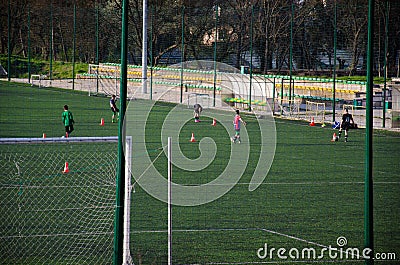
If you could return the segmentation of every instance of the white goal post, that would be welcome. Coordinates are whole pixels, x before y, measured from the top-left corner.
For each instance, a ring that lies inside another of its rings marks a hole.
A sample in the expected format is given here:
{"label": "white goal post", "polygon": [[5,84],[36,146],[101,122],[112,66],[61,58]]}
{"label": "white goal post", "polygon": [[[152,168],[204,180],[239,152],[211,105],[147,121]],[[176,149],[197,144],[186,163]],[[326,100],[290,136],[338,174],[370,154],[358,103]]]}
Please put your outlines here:
{"label": "white goal post", "polygon": [[315,123],[316,122],[324,124],[325,122],[326,107],[325,103],[321,102],[306,101],[306,116],[307,120],[311,121],[313,118]]}
{"label": "white goal post", "polygon": [[42,80],[46,78],[46,76],[45,75],[33,74],[30,77],[30,82],[31,86],[35,86],[33,85],[40,87],[38,88],[42,87]]}
{"label": "white goal post", "polygon": [[[73,137],[69,138],[0,138],[0,195],[2,199],[2,206],[0,210],[0,234],[1,246],[0,259],[7,264],[55,264],[59,263],[82,264],[111,264],[113,257],[114,218],[116,203],[116,178],[118,150],[118,137]],[[130,171],[132,140],[127,137],[125,143],[125,158],[126,162],[125,179],[123,258],[124,264],[132,264],[129,248],[131,178]]]}
{"label": "white goal post", "polygon": [[194,108],[192,107],[196,104],[200,104],[203,108],[204,109],[210,108],[212,105],[212,99],[209,94],[199,93],[190,93],[189,95],[188,93],[187,106],[189,108]]}
{"label": "white goal post", "polygon": [[279,107],[279,111],[281,115],[286,116],[290,118],[296,119],[300,119],[302,115],[300,105],[301,107],[301,99],[297,98],[292,99],[284,98],[276,98],[276,101]]}

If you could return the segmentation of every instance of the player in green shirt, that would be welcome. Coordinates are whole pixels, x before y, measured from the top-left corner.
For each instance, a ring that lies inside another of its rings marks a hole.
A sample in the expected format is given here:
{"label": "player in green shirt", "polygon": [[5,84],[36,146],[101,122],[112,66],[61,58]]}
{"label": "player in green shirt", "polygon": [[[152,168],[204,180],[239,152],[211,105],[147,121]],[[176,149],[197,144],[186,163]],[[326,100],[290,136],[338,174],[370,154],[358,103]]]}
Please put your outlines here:
{"label": "player in green shirt", "polygon": [[62,121],[65,127],[65,137],[68,138],[70,134],[74,129],[73,127],[74,121],[73,117],[72,112],[68,110],[68,105],[64,105],[64,110],[62,114]]}

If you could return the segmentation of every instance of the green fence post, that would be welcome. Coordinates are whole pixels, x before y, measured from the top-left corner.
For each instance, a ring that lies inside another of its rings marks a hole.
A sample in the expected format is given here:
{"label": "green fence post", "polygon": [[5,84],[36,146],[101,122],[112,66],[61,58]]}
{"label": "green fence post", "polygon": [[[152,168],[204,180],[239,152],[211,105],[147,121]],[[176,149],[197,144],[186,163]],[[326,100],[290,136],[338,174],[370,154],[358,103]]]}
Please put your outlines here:
{"label": "green fence post", "polygon": [[[96,41],[96,64],[98,67],[99,63],[99,3],[100,2],[96,1],[96,31],[95,35]],[[97,66],[96,83],[96,94],[98,93],[99,85],[98,68]]]}
{"label": "green fence post", "polygon": [[76,44],[76,4],[74,0],[73,11],[73,47],[72,64],[72,90],[74,90],[75,86],[75,62]]}
{"label": "green fence post", "polygon": [[281,88],[280,92],[281,106],[281,110],[280,114],[283,115],[283,111],[282,107],[283,101],[283,95],[284,83],[284,79],[282,76],[281,79],[282,77],[281,82]]}
{"label": "green fence post", "polygon": [[30,84],[31,80],[31,46],[30,29],[31,18],[30,15],[30,3],[28,3],[28,81]]}
{"label": "green fence post", "polygon": [[114,224],[114,257],[113,264],[118,265],[122,264],[123,256],[123,231],[124,201],[125,179],[125,163],[124,152],[123,150],[125,133],[123,125],[126,107],[127,91],[127,56],[128,34],[128,0],[123,0],[122,13],[122,24],[121,47],[120,85],[120,111],[118,137],[118,167],[116,179],[116,204]]}
{"label": "green fence post", "polygon": [[184,65],[184,21],[185,11],[185,7],[183,4],[182,8],[181,23],[181,59],[180,84],[180,103],[184,102],[183,101],[183,83]]}
{"label": "green fence post", "polygon": [[214,68],[213,93],[213,107],[215,107],[216,103],[215,96],[216,98],[216,87],[217,69],[217,54],[218,28],[218,19],[219,13],[218,15],[219,10],[219,6],[217,5],[215,5],[215,28],[214,47]]}
{"label": "green fence post", "polygon": [[333,114],[332,121],[334,124],[336,117],[335,118],[336,112],[336,70],[337,50],[337,5],[336,0],[335,0],[334,5],[334,43],[333,47],[334,51],[334,55],[333,74],[333,78],[332,97],[332,110]]}
{"label": "green fence post", "polygon": [[52,3],[53,3],[51,0],[50,5],[50,44],[49,51],[50,49],[49,60],[49,77],[51,81],[53,78],[52,68],[53,54],[53,33],[54,35],[53,28],[53,7]]}
{"label": "green fence post", "polygon": [[252,94],[252,82],[253,64],[253,33],[254,15],[254,5],[252,5],[251,14],[250,36],[250,67],[249,79],[250,77],[249,84],[249,97],[248,102],[249,100],[248,106],[248,110],[251,111],[252,111],[252,107],[251,103],[252,99],[251,100]]}
{"label": "green fence post", "polygon": [[364,218],[365,248],[371,249],[370,255],[371,253],[370,259],[365,259],[365,264],[369,265],[373,264],[374,247],[373,226],[373,154],[373,143],[372,139],[373,129],[373,57],[373,42],[374,12],[374,0],[369,0],[368,5],[368,36],[367,59],[367,76],[366,99],[366,126],[365,171],[365,189],[364,194],[365,200],[364,205],[365,209]]}
{"label": "green fence post", "polygon": [[7,73],[8,81],[12,80],[11,79],[10,74],[11,76],[11,47],[10,43],[11,33],[10,34],[11,28],[11,17],[10,19],[11,13],[11,5],[10,0],[8,0],[7,22],[8,32],[8,37],[7,46],[8,46],[7,50],[8,58],[8,63],[7,61],[8,66]]}
{"label": "green fence post", "polygon": [[272,100],[273,108],[272,112],[274,116],[275,112],[275,95],[276,97],[275,92],[276,94],[275,89],[276,89],[275,86],[275,80],[276,80],[274,76],[273,81],[273,96]]}
{"label": "green fence post", "polygon": [[384,80],[383,97],[382,101],[383,105],[382,127],[385,128],[386,112],[386,101],[387,75],[387,63],[388,43],[388,30],[389,10],[389,2],[390,1],[386,0],[385,9],[385,38],[384,57]]}
{"label": "green fence post", "polygon": [[154,5],[152,5],[150,11],[151,12],[150,19],[151,17],[150,26],[150,65],[150,100],[154,99],[153,98],[152,96],[153,92],[153,40],[153,31],[154,23],[153,25],[154,19]]}
{"label": "green fence post", "polygon": [[293,62],[293,33],[294,15],[294,1],[292,1],[291,8],[291,14],[290,33],[290,61],[289,65],[290,71],[289,76],[290,74],[289,83],[289,105],[292,98],[292,80]]}

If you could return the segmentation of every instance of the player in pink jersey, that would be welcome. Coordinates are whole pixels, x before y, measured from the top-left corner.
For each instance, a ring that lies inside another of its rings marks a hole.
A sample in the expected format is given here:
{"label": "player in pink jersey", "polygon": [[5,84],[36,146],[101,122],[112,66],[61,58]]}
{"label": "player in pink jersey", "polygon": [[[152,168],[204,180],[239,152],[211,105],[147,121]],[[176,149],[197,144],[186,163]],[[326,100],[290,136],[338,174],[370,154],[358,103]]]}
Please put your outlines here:
{"label": "player in pink jersey", "polygon": [[233,122],[235,133],[235,134],[231,139],[232,142],[235,143],[236,143],[236,141],[239,143],[241,143],[240,136],[240,127],[242,122],[244,126],[246,124],[241,118],[239,114],[239,110],[236,110],[236,114],[234,118]]}

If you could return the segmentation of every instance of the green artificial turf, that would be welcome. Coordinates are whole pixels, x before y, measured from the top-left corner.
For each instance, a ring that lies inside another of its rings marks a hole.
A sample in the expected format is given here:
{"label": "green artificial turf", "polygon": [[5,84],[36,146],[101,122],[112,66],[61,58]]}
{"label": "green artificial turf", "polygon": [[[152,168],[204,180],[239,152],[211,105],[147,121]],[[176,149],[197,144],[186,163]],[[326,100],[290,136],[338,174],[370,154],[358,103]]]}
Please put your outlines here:
{"label": "green artificial turf", "polygon": [[[328,127],[310,126],[306,122],[275,119],[276,133],[276,149],[272,165],[263,183],[255,191],[249,192],[249,185],[259,158],[261,142],[259,122],[252,114],[243,114],[249,136],[249,142],[243,141],[240,146],[233,147],[230,140],[233,130],[227,130],[218,124],[211,127],[213,113],[218,110],[207,109],[203,111],[202,123],[194,123],[192,119],[184,123],[179,133],[179,146],[183,154],[190,159],[196,159],[201,155],[199,147],[201,138],[210,137],[216,143],[217,153],[209,165],[202,170],[194,172],[173,166],[173,181],[182,185],[198,185],[208,183],[219,176],[227,165],[231,148],[243,148],[250,145],[250,161],[244,161],[245,172],[236,185],[225,196],[206,204],[192,207],[172,206],[172,264],[249,264],[261,262],[285,262],[285,264],[310,263],[316,260],[312,257],[280,259],[277,255],[278,248],[293,249],[315,248],[317,257],[324,247],[338,247],[336,239],[344,236],[348,243],[342,248],[364,248],[364,208],[365,130],[350,130],[349,142],[330,142],[334,130]],[[107,97],[90,97],[85,93],[60,89],[32,87],[14,83],[0,82],[0,137],[42,137],[43,132],[49,137],[61,137],[64,132],[61,117],[63,105],[68,103],[76,121],[72,137],[83,136],[118,136],[118,125],[111,123],[111,113]],[[400,258],[400,165],[400,134],[375,131],[373,139],[374,221],[375,251],[380,252],[392,252],[397,254],[396,261],[386,262],[381,264],[397,264]],[[133,180],[134,185],[131,199],[130,252],[135,264],[166,264],[168,241],[167,204],[149,195]],[[80,210],[87,203],[93,203],[84,188],[97,181],[113,186],[115,180],[104,174],[96,174],[97,170],[111,171],[111,177],[117,164],[116,148],[104,148],[104,155],[107,159],[83,155],[94,151],[85,148],[74,147],[75,162],[80,162],[79,166],[71,167],[72,175],[81,172],[87,180],[61,181],[60,167],[56,170],[40,173],[35,181],[47,186],[68,185],[69,189],[56,189],[52,191],[54,199],[49,198],[43,201],[57,209],[71,208],[74,204]],[[165,177],[167,173],[167,156],[162,152],[161,131],[165,117],[175,104],[159,103],[154,106],[147,121],[145,134],[147,151],[157,170]],[[76,237],[65,239],[60,250],[65,261],[70,255],[79,256],[83,259],[72,259],[72,263],[84,262],[91,263],[86,252],[70,254],[68,242],[72,245]],[[29,212],[28,224],[24,229],[35,231],[43,218],[57,218],[57,212],[35,218],[36,211]],[[13,180],[2,171],[0,191],[4,199]],[[4,216],[0,225],[4,239],[16,234]],[[109,210],[95,218],[85,217],[88,222],[100,223],[106,218],[112,225],[113,217]],[[266,244],[275,250],[273,257],[259,258],[256,252]],[[64,264],[59,259],[55,260],[45,251],[37,251],[37,255],[44,255],[41,259],[49,264]],[[0,249],[3,259],[13,261],[7,244],[2,240]],[[98,186],[90,188],[96,195],[95,201],[101,201],[102,194],[113,197]],[[326,253],[320,260],[343,264],[344,257],[330,258]],[[106,255],[110,260],[92,258],[93,264],[111,264],[112,255]],[[65,220],[60,233],[69,233],[64,229],[76,227]],[[105,237],[103,243],[108,245],[105,249],[112,249],[112,237]],[[2,216],[16,214],[1,207]],[[193,143],[189,141],[193,131],[198,142]],[[7,163],[3,148],[0,163]],[[360,261],[347,260],[344,264],[360,264]],[[101,117],[105,119],[105,126],[99,126]],[[109,207],[113,206],[113,200],[103,203]],[[25,201],[35,202],[34,198],[24,197]],[[30,264],[27,258],[17,264]],[[145,155],[133,150],[133,156]],[[35,238],[29,238],[30,244],[36,244]],[[15,187],[13,192],[21,192],[21,188]],[[112,227],[108,227],[105,231],[113,232]],[[41,151],[35,154],[40,161],[40,156]],[[48,242],[59,239],[49,237]],[[94,247],[95,254],[102,252]],[[3,199],[2,205],[10,204]],[[141,99],[134,103],[140,106]],[[233,119],[233,112],[227,112]],[[63,161],[65,154],[58,160]]]}

